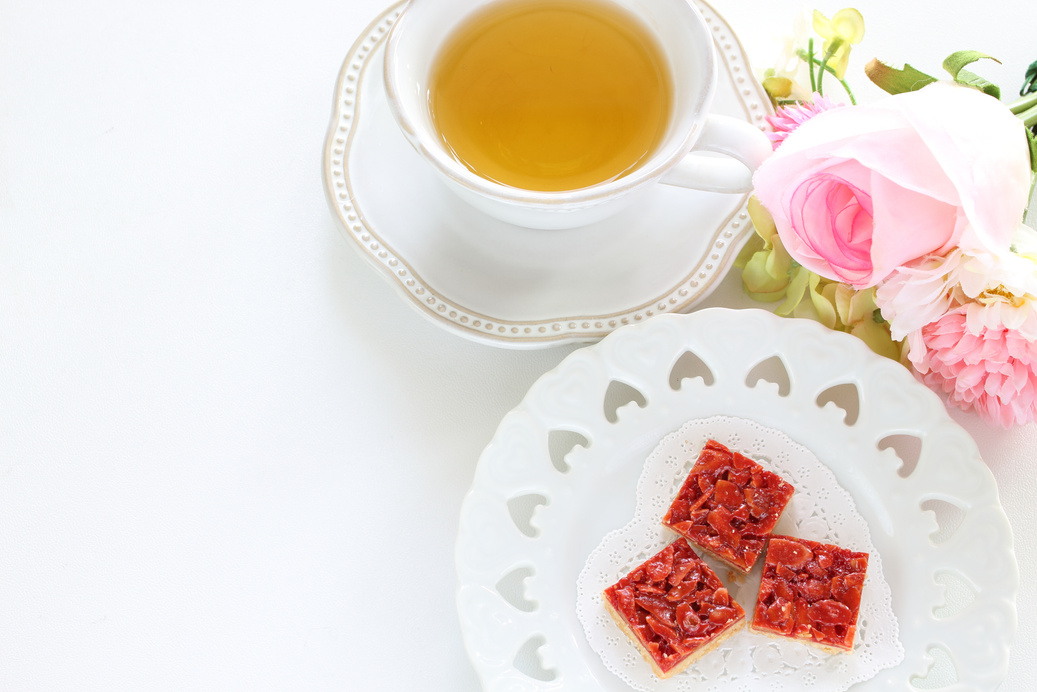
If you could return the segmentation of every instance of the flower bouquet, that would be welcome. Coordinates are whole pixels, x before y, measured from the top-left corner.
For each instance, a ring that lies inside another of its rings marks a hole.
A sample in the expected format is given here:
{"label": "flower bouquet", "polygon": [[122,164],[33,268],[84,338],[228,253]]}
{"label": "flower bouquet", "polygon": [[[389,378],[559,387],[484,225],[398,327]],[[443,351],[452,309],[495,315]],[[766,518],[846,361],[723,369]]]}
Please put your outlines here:
{"label": "flower bouquet", "polygon": [[[812,318],[863,339],[875,352],[902,361],[928,386],[946,395],[948,403],[979,413],[988,422],[1007,427],[1037,419],[1037,232],[1023,223],[1037,168],[1037,62],[1028,70],[1019,100],[1007,105],[1000,100],[1000,89],[965,67],[990,57],[974,51],[955,52],[943,63],[950,76],[941,81],[908,65],[899,70],[874,60],[864,69],[869,78],[890,95],[871,104],[858,105],[845,76],[851,47],[864,37],[864,22],[857,10],[845,9],[830,18],[814,11],[811,27],[823,42],[818,50],[813,39],[789,44],[787,57],[761,79],[778,110],[768,120],[775,153],[757,170],[749,210],[757,232],[739,257],[745,291],[759,300],[782,301],[777,314]],[[844,105],[824,94],[826,77],[850,103]]]}

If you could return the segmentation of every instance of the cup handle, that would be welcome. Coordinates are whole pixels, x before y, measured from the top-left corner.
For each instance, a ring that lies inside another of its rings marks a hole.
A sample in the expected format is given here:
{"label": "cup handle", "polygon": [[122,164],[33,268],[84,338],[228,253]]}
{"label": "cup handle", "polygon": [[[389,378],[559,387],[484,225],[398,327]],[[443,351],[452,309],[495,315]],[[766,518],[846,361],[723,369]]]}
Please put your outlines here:
{"label": "cup handle", "polygon": [[[770,141],[762,131],[744,120],[722,115],[709,115],[705,121],[703,130],[692,151],[666,173],[661,182],[672,185],[711,192],[732,193],[743,193],[752,191],[752,175],[762,162],[771,155],[773,149]],[[695,151],[706,151],[719,153],[731,158],[712,157],[700,155]]]}

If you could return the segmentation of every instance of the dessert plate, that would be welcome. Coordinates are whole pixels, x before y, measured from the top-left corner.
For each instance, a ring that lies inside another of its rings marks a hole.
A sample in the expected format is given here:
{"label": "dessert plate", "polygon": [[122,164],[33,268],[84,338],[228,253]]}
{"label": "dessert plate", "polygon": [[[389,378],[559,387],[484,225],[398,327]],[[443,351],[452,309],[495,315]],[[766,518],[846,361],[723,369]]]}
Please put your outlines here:
{"label": "dessert plate", "polygon": [[576,351],[534,384],[520,405],[506,416],[479,461],[471,488],[463,503],[456,552],[458,610],[466,646],[486,690],[628,691],[623,681],[608,671],[588,642],[576,612],[576,583],[589,555],[608,533],[627,524],[634,514],[637,482],[646,460],[658,442],[690,420],[724,415],[749,420],[784,434],[813,453],[834,475],[867,523],[889,587],[905,656],[900,663],[855,686],[854,690],[913,690],[912,680],[929,676],[935,659],[947,660],[955,690],[994,690],[1005,675],[1015,626],[1018,574],[1010,527],[999,502],[995,481],[970,436],[950,418],[940,399],[898,364],[873,354],[861,341],[808,320],[784,319],[764,311],[710,308],[687,315],[663,315],[616,331],[595,345]]}
{"label": "dessert plate", "polygon": [[[323,174],[327,201],[348,242],[422,314],[450,331],[481,342],[516,348],[539,348],[559,343],[597,340],[618,327],[661,313],[687,311],[704,299],[726,273],[751,229],[745,207],[747,195],[708,193],[658,185],[637,205],[599,224],[561,232],[516,228],[481,214],[454,197],[406,141],[389,112],[382,78],[385,37],[406,3],[400,3],[386,10],[359,38],[346,57],[336,86],[334,107],[324,151]],[[706,3],[694,0],[713,30],[719,57],[719,82],[712,110],[762,126],[770,103],[752,75],[744,52],[727,23]]]}

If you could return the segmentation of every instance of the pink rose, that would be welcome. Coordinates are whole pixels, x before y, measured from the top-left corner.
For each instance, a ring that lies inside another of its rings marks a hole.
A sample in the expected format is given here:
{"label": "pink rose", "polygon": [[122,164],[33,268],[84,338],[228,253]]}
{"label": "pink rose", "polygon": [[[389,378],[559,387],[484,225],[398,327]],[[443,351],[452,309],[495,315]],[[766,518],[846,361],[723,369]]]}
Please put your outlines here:
{"label": "pink rose", "polygon": [[1028,198],[1030,178],[1029,154],[1022,122],[997,100],[970,88],[937,82],[919,91],[888,97],[872,105],[837,108],[820,113],[798,126],[754,175],[755,195],[773,216],[780,236],[793,259],[819,275],[861,288],[875,285],[900,266],[931,253],[942,254],[954,247],[1004,249],[1021,220]]}

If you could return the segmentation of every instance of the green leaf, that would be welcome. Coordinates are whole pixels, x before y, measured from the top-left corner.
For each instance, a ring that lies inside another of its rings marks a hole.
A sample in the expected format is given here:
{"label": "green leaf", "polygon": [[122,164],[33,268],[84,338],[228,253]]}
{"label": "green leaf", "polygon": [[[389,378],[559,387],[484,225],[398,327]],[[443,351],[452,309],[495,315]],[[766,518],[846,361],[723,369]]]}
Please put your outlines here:
{"label": "green leaf", "polygon": [[956,83],[975,88],[992,97],[1000,100],[1001,94],[1000,88],[996,85],[977,75],[967,70],[962,69],[958,73],[955,79]]}
{"label": "green leaf", "polygon": [[966,50],[956,52],[947,57],[943,63],[943,68],[949,72],[955,81],[959,81],[959,74],[964,67],[972,63],[982,59],[990,59],[1001,64],[999,60],[979,51]]}
{"label": "green leaf", "polygon": [[975,88],[1000,100],[1001,92],[998,86],[970,71],[962,69],[966,66],[983,59],[989,59],[1001,64],[999,60],[979,51],[968,50],[956,52],[947,57],[943,63],[943,67],[957,83]]}
{"label": "green leaf", "polygon": [[878,87],[890,94],[904,93],[918,90],[936,81],[936,79],[906,64],[901,71],[883,63],[877,59],[872,59],[865,67],[866,74]]}
{"label": "green leaf", "polygon": [[1025,74],[1025,80],[1020,92],[1020,96],[1025,96],[1031,93],[1037,93],[1037,61],[1034,61],[1028,68]]}
{"label": "green leaf", "polygon": [[1037,137],[1031,129],[1027,128],[1025,130],[1028,141],[1030,155],[1031,169],[1037,175]]}

